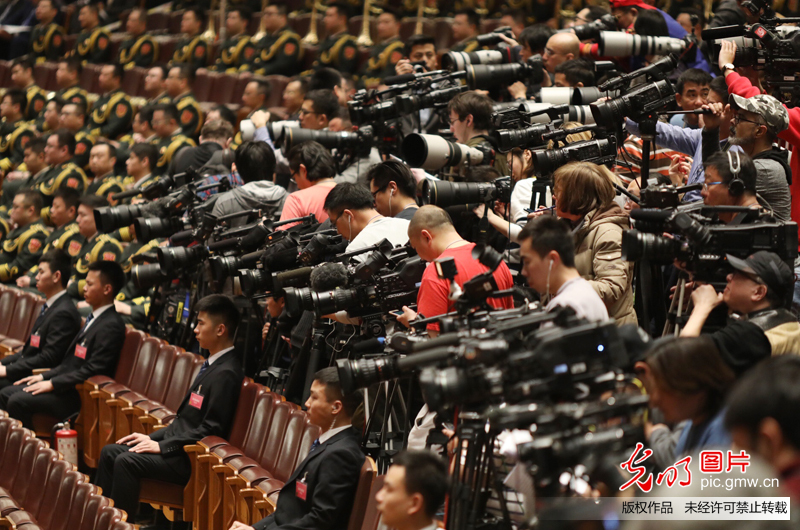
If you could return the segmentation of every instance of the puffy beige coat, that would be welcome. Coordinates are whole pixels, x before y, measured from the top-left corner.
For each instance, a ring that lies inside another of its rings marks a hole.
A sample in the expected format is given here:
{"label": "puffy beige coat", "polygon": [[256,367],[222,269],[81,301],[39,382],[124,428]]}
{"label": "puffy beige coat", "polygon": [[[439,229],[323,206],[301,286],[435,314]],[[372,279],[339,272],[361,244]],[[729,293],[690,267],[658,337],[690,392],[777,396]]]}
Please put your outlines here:
{"label": "puffy beige coat", "polygon": [[575,264],[578,271],[584,279],[588,280],[605,304],[609,314],[620,325],[638,322],[633,306],[634,302],[632,285],[633,273],[633,262],[623,261],[621,255],[622,235],[624,230],[629,228],[629,218],[627,213],[615,203],[602,210],[593,210],[586,215],[582,225],[575,233]]}

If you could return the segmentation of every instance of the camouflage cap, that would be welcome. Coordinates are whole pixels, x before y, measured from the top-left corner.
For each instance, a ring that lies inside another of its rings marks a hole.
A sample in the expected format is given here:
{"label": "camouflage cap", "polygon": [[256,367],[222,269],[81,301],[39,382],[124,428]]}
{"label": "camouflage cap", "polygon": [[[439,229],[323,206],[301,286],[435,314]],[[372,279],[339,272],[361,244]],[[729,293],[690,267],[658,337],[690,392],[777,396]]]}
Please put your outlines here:
{"label": "camouflage cap", "polygon": [[750,98],[745,98],[731,93],[729,100],[732,109],[736,110],[741,109],[761,116],[767,126],[775,135],[788,129],[789,125],[789,119],[788,112],[785,107],[775,98],[769,95],[757,95]]}

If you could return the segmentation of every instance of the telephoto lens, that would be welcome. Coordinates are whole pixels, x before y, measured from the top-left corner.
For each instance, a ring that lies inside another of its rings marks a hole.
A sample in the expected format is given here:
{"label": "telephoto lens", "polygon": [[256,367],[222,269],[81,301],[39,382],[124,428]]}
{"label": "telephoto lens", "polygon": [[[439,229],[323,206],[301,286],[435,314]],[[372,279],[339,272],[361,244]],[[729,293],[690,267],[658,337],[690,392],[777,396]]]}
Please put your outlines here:
{"label": "telephoto lens", "polygon": [[542,146],[547,143],[542,137],[543,134],[553,131],[554,129],[552,125],[548,123],[542,123],[519,129],[509,129],[492,131],[491,135],[495,142],[500,152],[508,152],[515,148],[532,148]]}
{"label": "telephoto lens", "polygon": [[668,55],[672,53],[680,54],[688,44],[685,40],[669,37],[655,37],[629,34],[615,31],[604,31],[599,34],[598,45],[598,54],[603,57],[624,57],[629,56]]}
{"label": "telephoto lens", "polygon": [[[520,111],[527,113],[539,113],[529,117],[531,124],[542,123],[550,123],[554,120],[560,119],[565,122],[572,121],[588,125],[596,124],[590,105],[561,105],[555,106],[550,103],[539,103],[528,100],[520,104]],[[544,112],[554,107],[558,107],[552,111]]]}
{"label": "telephoto lens", "polygon": [[622,259],[628,261],[637,261],[643,258],[647,258],[654,263],[663,264],[668,264],[673,262],[676,257],[681,253],[682,245],[679,241],[656,234],[641,232],[635,229],[630,229],[623,232],[622,247]]}
{"label": "telephoto lens", "polygon": [[441,59],[442,68],[449,71],[464,71],[468,65],[484,65],[508,63],[512,60],[511,50],[507,48],[503,50],[481,50],[474,52],[449,52],[443,55]]}
{"label": "telephoto lens", "polygon": [[550,175],[558,168],[570,162],[577,161],[584,161],[603,164],[613,161],[616,156],[616,142],[613,136],[609,138],[595,139],[572,143],[562,148],[549,150],[541,150],[533,151],[533,163],[535,174],[540,177]]}
{"label": "telephoto lens", "polygon": [[674,98],[675,91],[671,83],[667,80],[657,81],[657,82],[640,85],[628,93],[617,98],[599,103],[595,102],[589,106],[597,124],[621,124],[627,116],[637,122],[639,116],[646,115],[663,107]]}
{"label": "telephoto lens", "polygon": [[597,39],[602,31],[615,31],[617,25],[616,18],[610,13],[604,15],[599,19],[593,21],[582,25],[574,26],[572,28],[560,30],[560,32],[566,32],[571,31],[575,33],[579,40],[584,41]]}
{"label": "telephoto lens", "polygon": [[192,247],[159,247],[157,250],[158,259],[162,271],[168,275],[177,273],[182,269],[187,268],[199,264],[205,260],[208,253],[206,247],[201,245],[196,245]]}
{"label": "telephoto lens", "polygon": [[351,393],[359,389],[368,387],[376,383],[393,379],[401,375],[397,367],[398,356],[386,356],[373,359],[362,359],[358,360],[346,359],[336,360],[341,389],[347,394]]}
{"label": "telephoto lens", "polygon": [[588,105],[596,101],[602,97],[618,97],[619,91],[606,92],[602,92],[596,87],[579,87],[575,88],[569,87],[542,87],[538,100],[542,103],[550,103],[554,105]]}
{"label": "telephoto lens", "polygon": [[136,236],[138,241],[146,242],[155,239],[169,237],[185,228],[182,220],[172,217],[163,218],[157,217],[139,217],[133,221]]}
{"label": "telephoto lens", "polygon": [[534,85],[541,84],[544,74],[544,66],[541,56],[535,55],[523,63],[495,64],[486,65],[476,64],[466,66],[466,81],[471,90],[492,88],[501,85],[509,85],[519,81],[528,81]]}
{"label": "telephoto lens", "polygon": [[393,98],[368,105],[364,105],[361,101],[348,101],[348,109],[351,122],[355,125],[361,125],[365,123],[382,122],[398,118],[401,111]]}
{"label": "telephoto lens", "polygon": [[135,219],[145,216],[142,203],[134,205],[121,205],[117,206],[96,208],[93,213],[98,231],[102,233],[110,233],[121,228],[130,226]]}
{"label": "telephoto lens", "polygon": [[354,132],[336,132],[295,128],[284,128],[283,143],[283,152],[288,153],[292,147],[301,143],[309,141],[314,141],[319,143],[328,149],[343,149],[351,147],[356,148],[360,147],[362,143],[361,136]]}
{"label": "telephoto lens", "polygon": [[148,289],[168,279],[167,276],[162,273],[161,265],[157,263],[150,264],[138,264],[133,266],[131,270],[131,277],[137,289]]}
{"label": "telephoto lens", "polygon": [[479,149],[447,140],[441,136],[435,135],[411,133],[405,137],[402,144],[403,156],[410,167],[435,170],[450,166],[469,165],[478,165],[489,162],[491,157]]}

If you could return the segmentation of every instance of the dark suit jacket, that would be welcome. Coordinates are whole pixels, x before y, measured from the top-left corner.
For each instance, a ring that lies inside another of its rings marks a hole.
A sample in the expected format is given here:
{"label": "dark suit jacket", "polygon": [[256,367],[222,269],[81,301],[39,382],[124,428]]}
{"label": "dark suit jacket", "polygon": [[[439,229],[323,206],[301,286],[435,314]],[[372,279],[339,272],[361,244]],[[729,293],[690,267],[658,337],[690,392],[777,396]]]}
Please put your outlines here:
{"label": "dark suit jacket", "polygon": [[[223,151],[223,147],[216,142],[206,141],[194,147],[190,147],[182,150],[177,154],[172,164],[172,174],[184,173],[187,169],[192,168],[199,170],[211,160],[214,154]],[[221,158],[219,160],[221,164]]]}
{"label": "dark suit jacket", "polygon": [[68,346],[80,330],[81,326],[81,317],[73,302],[65,292],[48,308],[43,316],[37,319],[33,326],[31,335],[37,335],[41,338],[38,347],[32,346],[30,337],[20,352],[2,359],[2,364],[7,365],[7,374],[6,378],[10,381],[16,381],[31,374],[33,369],[56,367],[61,363],[65,356]]}
{"label": "dark suit jacket", "polygon": [[[365,458],[360,448],[358,433],[351,427],[335,435],[309,454],[298,467],[280,491],[275,512],[254,525],[255,530],[338,530],[347,528],[361,469]],[[306,488],[306,501],[296,495],[297,482],[305,477]]]}
{"label": "dark suit jacket", "polygon": [[[159,442],[162,456],[185,455],[182,447],[196,442],[207,436],[214,435],[227,438],[236,409],[244,373],[241,359],[235,349],[216,359],[192,385],[177,411],[177,416],[166,428],[158,430],[150,435],[151,439]],[[190,405],[190,399],[194,392],[203,397],[200,408]]]}
{"label": "dark suit jacket", "polygon": [[[94,320],[88,330],[82,329],[66,349],[66,353],[62,362],[55,368],[43,374],[44,379],[52,382],[55,393],[74,391],[76,385],[95,375],[102,375],[113,377],[125,337],[125,326],[123,320],[112,306]],[[82,345],[86,347],[85,359],[75,356],[76,345]]]}

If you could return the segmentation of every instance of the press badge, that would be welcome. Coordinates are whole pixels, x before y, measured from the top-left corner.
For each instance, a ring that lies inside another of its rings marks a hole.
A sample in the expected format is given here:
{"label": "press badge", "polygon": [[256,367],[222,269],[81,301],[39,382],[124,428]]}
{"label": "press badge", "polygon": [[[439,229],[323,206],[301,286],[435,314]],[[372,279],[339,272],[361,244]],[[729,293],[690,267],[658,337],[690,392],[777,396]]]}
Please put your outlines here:
{"label": "press badge", "polygon": [[87,350],[86,346],[82,344],[78,344],[75,348],[75,356],[81,359],[85,360],[87,352]]}
{"label": "press badge", "polygon": [[306,472],[301,480],[296,482],[296,494],[297,498],[302,499],[300,500],[306,501],[307,497],[307,487],[306,480],[308,472]]}
{"label": "press badge", "polygon": [[192,392],[189,401],[189,405],[197,409],[201,409],[204,398],[205,397],[199,394],[202,387],[202,384],[198,388],[197,392]]}
{"label": "press badge", "polygon": [[36,334],[32,334],[30,337],[30,343],[32,347],[36,347],[36,348],[40,347],[40,343],[41,339],[40,335]]}

